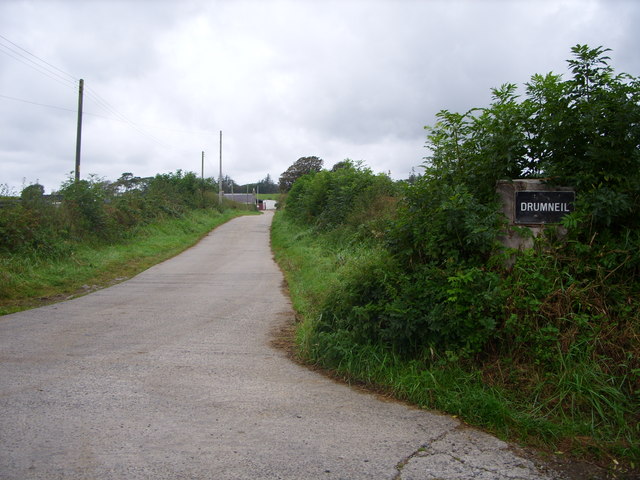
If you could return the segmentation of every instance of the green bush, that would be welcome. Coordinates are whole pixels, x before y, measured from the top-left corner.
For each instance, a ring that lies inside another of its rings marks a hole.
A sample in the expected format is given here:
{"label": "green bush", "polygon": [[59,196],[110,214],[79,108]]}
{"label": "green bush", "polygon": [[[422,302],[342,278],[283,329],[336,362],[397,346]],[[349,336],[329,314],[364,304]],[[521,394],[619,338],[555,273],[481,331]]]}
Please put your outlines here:
{"label": "green bush", "polygon": [[191,172],[186,173],[179,170],[175,173],[163,174],[145,180],[126,172],[114,183],[92,176],[87,180],[76,181],[71,178],[62,185],[59,192],[51,197],[44,196],[44,187],[38,184],[28,186],[23,190],[19,199],[11,198],[0,210],[0,253],[7,255],[13,254],[52,257],[69,254],[76,243],[107,243],[120,241],[135,233],[140,227],[168,216],[181,217],[191,210],[202,207],[224,208],[218,202],[216,187],[212,179],[201,180]]}
{"label": "green bush", "polygon": [[111,226],[105,203],[107,196],[103,183],[98,179],[92,178],[88,180],[75,181],[71,179],[64,184],[59,192],[62,196],[61,212],[69,235],[72,240],[81,240],[89,237],[108,238]]}
{"label": "green bush", "polygon": [[371,209],[379,197],[391,196],[395,195],[396,187],[391,179],[385,175],[374,175],[372,171],[361,164],[348,160],[340,162],[340,167],[329,171],[325,170],[305,175],[296,180],[288,194],[286,204],[286,214],[297,221],[312,225],[324,230],[328,230],[346,226],[355,227],[360,225],[363,216],[378,217]]}
{"label": "green bush", "polygon": [[478,352],[493,335],[496,329],[496,319],[503,308],[504,296],[500,290],[500,279],[495,273],[474,268],[462,269],[453,266],[448,271],[434,265],[423,265],[411,272],[399,272],[393,260],[382,254],[371,263],[357,266],[345,275],[338,287],[331,292],[323,305],[317,325],[318,332],[347,332],[353,341],[360,344],[380,344],[405,357],[421,357],[427,349],[462,352],[466,354]]}
{"label": "green bush", "polygon": [[[640,82],[627,75],[613,75],[601,48],[574,47],[575,60],[568,61],[574,78],[563,82],[559,76],[534,77],[528,87],[529,98],[520,101],[512,84],[493,91],[494,102],[488,108],[473,109],[463,115],[441,111],[437,125],[429,130],[430,157],[424,175],[405,187],[395,218],[384,232],[383,241],[392,256],[394,268],[384,272],[365,269],[346,280],[336,298],[323,312],[323,322],[358,332],[354,339],[384,343],[417,354],[435,344],[469,354],[488,348],[510,348],[514,345],[539,345],[542,352],[574,327],[553,319],[587,313],[594,323],[604,317],[638,330],[638,310],[640,245],[638,236],[640,164],[638,137]],[[505,268],[505,250],[497,241],[504,227],[494,187],[498,179],[548,174],[577,188],[577,211],[564,220],[570,236],[558,242],[550,227],[547,238],[538,239],[539,249],[513,257],[513,269]],[[331,201],[347,206],[349,194],[328,194],[339,178],[324,171],[322,176],[299,186],[313,198],[313,213],[303,209],[319,225],[332,226],[322,218],[345,218]],[[581,302],[557,305],[567,301],[558,291],[583,292]],[[518,323],[529,335],[522,344],[511,328]],[[342,181],[340,192],[358,191],[354,184]],[[542,304],[549,305],[549,311],[540,314],[537,309]],[[297,208],[295,195],[286,207]]]}
{"label": "green bush", "polygon": [[19,201],[14,201],[0,209],[0,254],[38,255],[55,257],[69,254],[70,247],[59,230],[59,216],[55,207],[43,196],[44,188],[40,184],[27,186],[22,192]]}
{"label": "green bush", "polygon": [[179,217],[187,208],[196,206],[197,198],[197,177],[192,173],[183,174],[179,169],[175,174],[159,174],[154,177],[149,182],[145,193],[150,203],[153,210],[172,216]]}
{"label": "green bush", "polygon": [[[430,152],[423,175],[403,186],[387,189],[359,166],[349,162],[332,172],[322,171],[295,181],[286,203],[286,217],[313,228],[328,251],[344,257],[331,286],[318,300],[317,315],[307,327],[305,349],[316,360],[336,369],[360,362],[353,356],[384,352],[405,362],[415,362],[430,370],[453,364],[482,378],[488,387],[504,390],[504,398],[521,408],[542,435],[590,438],[590,455],[602,449],[637,460],[640,416],[640,320],[640,80],[625,74],[615,75],[604,49],[577,45],[569,62],[571,78],[565,80],[559,75],[534,75],[526,88],[526,98],[518,97],[516,85],[507,84],[495,90],[489,107],[472,109],[463,114],[441,111],[426,137]],[[530,251],[509,251],[497,241],[506,228],[495,190],[497,180],[533,177],[576,188],[575,212],[565,217],[561,226],[547,226]],[[384,216],[368,220],[365,207],[395,194],[394,206]],[[352,244],[367,245],[371,252],[351,261],[347,256]]]}

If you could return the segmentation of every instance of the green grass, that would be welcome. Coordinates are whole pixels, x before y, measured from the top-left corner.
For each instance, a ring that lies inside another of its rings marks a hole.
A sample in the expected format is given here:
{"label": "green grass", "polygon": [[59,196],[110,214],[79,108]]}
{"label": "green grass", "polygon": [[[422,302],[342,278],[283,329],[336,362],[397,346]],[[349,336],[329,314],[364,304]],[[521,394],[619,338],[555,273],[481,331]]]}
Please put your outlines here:
{"label": "green grass", "polygon": [[[293,224],[278,211],[272,227],[272,243],[277,261],[284,271],[299,322],[296,329],[297,354],[304,361],[324,368],[346,381],[360,384],[424,408],[439,410],[457,416],[469,424],[480,427],[504,439],[517,441],[553,452],[560,451],[611,467],[637,468],[640,458],[639,442],[640,430],[637,423],[638,405],[634,400],[622,391],[586,351],[557,352],[560,367],[555,372],[542,374],[536,365],[516,365],[510,357],[479,357],[471,359],[461,359],[451,352],[426,351],[421,359],[405,359],[379,344],[364,345],[353,342],[347,331],[320,332],[315,329],[321,305],[333,289],[341,288],[340,279],[348,274],[350,268],[376,254],[375,249],[356,242],[341,244],[332,237]],[[518,381],[509,381],[519,375]],[[521,388],[526,383],[530,388]]]}
{"label": "green grass", "polygon": [[259,193],[258,195],[257,193],[257,198],[261,200],[274,200],[278,201],[280,199],[281,195],[282,194],[277,193],[273,194],[269,194]]}
{"label": "green grass", "polygon": [[181,218],[173,218],[143,227],[132,237],[121,243],[109,245],[80,245],[75,247],[72,254],[63,258],[53,259],[13,255],[0,256],[0,315],[11,313],[77,296],[131,277],[155,264],[172,257],[193,245],[209,231],[236,216],[248,213],[240,210],[229,210],[221,214],[214,210],[196,210]]}

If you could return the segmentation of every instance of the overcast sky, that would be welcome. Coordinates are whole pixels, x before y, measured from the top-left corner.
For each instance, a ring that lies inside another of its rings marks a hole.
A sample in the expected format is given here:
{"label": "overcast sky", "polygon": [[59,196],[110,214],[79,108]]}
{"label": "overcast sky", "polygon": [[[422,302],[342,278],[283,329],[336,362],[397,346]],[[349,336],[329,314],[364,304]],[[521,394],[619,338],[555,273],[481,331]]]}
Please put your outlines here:
{"label": "overcast sky", "polygon": [[58,189],[74,169],[79,78],[85,80],[81,178],[92,174],[114,181],[125,171],[142,177],[179,170],[201,172],[201,152],[205,150],[205,176],[217,178],[219,169],[219,131],[223,131],[223,172],[240,184],[256,182],[270,174],[274,181],[299,157],[316,155],[324,160],[326,169],[346,158],[362,161],[376,172],[390,172],[393,178],[406,178],[426,155],[424,126],[435,123],[435,115],[441,108],[461,112],[490,103],[490,89],[508,82],[523,86],[534,73],[567,73],[566,62],[575,44],[610,47],[614,70],[640,76],[640,1],[634,0],[291,0],[59,1],[0,0],[0,183],[17,193],[25,186],[39,181],[48,192]]}

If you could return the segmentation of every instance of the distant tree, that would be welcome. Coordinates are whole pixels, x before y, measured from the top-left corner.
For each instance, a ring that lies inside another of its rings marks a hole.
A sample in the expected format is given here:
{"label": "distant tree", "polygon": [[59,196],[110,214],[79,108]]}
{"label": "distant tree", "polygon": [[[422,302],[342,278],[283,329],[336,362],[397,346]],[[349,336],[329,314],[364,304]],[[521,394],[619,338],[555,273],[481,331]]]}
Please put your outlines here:
{"label": "distant tree", "polygon": [[342,162],[340,168],[330,170],[323,170],[313,175],[306,175],[297,180],[290,190],[286,200],[286,215],[297,221],[317,226],[322,229],[330,229],[348,225],[356,228],[377,215],[383,213],[382,205],[391,197],[395,195],[396,190],[393,181],[384,174],[375,175],[363,162],[346,159]]}
{"label": "distant tree", "polygon": [[406,179],[406,183],[410,184],[414,184],[421,176],[421,174],[416,172],[414,167],[412,167],[411,172],[407,180]]}
{"label": "distant tree", "polygon": [[265,194],[271,194],[279,192],[279,188],[277,184],[273,181],[268,173],[265,178],[256,183],[251,183],[242,185],[238,187],[238,192],[251,192],[256,191],[256,193]]}
{"label": "distant tree", "polygon": [[257,184],[258,190],[261,193],[269,194],[274,193],[278,193],[279,189],[278,185],[273,181],[269,174]]}
{"label": "distant tree", "polygon": [[226,175],[222,179],[222,189],[223,193],[231,193],[233,192],[238,193],[243,191],[243,186],[238,185],[232,178]]}
{"label": "distant tree", "polygon": [[308,157],[301,157],[284,172],[281,175],[279,179],[279,187],[281,192],[288,192],[297,179],[306,174],[321,171],[323,164],[323,160],[315,156]]}
{"label": "distant tree", "polygon": [[129,191],[136,190],[143,190],[145,186],[145,180],[139,177],[135,176],[129,172],[124,172],[119,179],[112,184],[116,192],[121,193],[125,193]]}
{"label": "distant tree", "polygon": [[12,197],[16,196],[15,192],[9,185],[5,183],[6,184],[0,184],[0,197]]}
{"label": "distant tree", "polygon": [[42,205],[44,202],[44,187],[37,183],[28,186],[23,189],[21,193],[21,200],[23,205],[30,208]]}
{"label": "distant tree", "polygon": [[340,169],[345,168],[349,168],[353,166],[353,162],[349,159],[345,159],[345,160],[338,162],[332,167],[331,172],[335,172]]}

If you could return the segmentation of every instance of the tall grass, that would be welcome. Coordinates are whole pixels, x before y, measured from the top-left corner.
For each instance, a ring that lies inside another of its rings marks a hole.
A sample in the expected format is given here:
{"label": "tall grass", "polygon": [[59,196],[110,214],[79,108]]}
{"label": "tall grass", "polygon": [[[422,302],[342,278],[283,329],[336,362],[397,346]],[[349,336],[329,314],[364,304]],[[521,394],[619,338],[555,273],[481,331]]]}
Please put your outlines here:
{"label": "tall grass", "polygon": [[[271,230],[271,240],[276,260],[281,266],[287,279],[293,305],[300,318],[312,318],[318,305],[331,286],[333,281],[336,277],[336,266],[335,255],[312,240],[313,234],[312,230],[296,228],[292,223],[283,221],[282,216],[276,213]],[[309,259],[314,259],[315,268],[308,268]]]}

